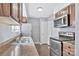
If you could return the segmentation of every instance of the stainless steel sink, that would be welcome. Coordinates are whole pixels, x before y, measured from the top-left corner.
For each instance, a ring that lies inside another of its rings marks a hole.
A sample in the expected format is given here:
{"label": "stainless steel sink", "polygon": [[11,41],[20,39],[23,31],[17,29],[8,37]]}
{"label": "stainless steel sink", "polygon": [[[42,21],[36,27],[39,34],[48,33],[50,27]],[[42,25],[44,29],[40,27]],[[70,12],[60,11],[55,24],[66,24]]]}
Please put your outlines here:
{"label": "stainless steel sink", "polygon": [[30,43],[30,40],[25,38],[23,39],[21,39],[20,42],[23,43]]}
{"label": "stainless steel sink", "polygon": [[16,44],[25,45],[33,44],[33,41],[31,37],[20,37],[22,38],[15,40],[17,41],[11,44],[13,44],[18,45]]}

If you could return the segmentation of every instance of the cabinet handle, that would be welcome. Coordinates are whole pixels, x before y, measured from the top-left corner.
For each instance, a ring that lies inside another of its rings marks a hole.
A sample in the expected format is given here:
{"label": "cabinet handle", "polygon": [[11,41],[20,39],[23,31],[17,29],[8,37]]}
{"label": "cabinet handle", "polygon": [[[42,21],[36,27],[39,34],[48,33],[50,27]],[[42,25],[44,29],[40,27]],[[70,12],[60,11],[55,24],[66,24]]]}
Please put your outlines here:
{"label": "cabinet handle", "polygon": [[70,52],[67,53],[70,55]]}
{"label": "cabinet handle", "polygon": [[71,48],[69,45],[68,48]]}

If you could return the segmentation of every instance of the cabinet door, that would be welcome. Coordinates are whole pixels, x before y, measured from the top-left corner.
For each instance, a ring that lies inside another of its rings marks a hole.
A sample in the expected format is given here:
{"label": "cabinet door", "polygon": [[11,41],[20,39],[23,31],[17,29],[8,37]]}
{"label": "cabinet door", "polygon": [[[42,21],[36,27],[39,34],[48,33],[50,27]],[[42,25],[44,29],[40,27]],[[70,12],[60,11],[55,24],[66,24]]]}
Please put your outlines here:
{"label": "cabinet door", "polygon": [[2,3],[0,3],[0,16],[4,16],[3,15]]}
{"label": "cabinet door", "polygon": [[70,10],[70,24],[71,26],[75,26],[75,4],[71,4],[69,7],[71,8],[69,8]]}
{"label": "cabinet door", "polygon": [[18,15],[19,11],[19,4],[17,3],[12,3],[11,6],[11,14],[12,18],[16,20],[18,23],[19,21],[19,13]]}
{"label": "cabinet door", "polygon": [[3,12],[3,16],[10,16],[10,3],[3,3],[2,6]]}
{"label": "cabinet door", "polygon": [[10,16],[10,3],[0,3],[0,16]]}
{"label": "cabinet door", "polygon": [[67,42],[63,42],[63,56],[74,56],[75,54],[75,48],[74,44],[72,44]]}
{"label": "cabinet door", "polygon": [[11,6],[11,17],[17,21],[17,22],[21,22],[20,21],[22,18],[22,3],[12,3]]}

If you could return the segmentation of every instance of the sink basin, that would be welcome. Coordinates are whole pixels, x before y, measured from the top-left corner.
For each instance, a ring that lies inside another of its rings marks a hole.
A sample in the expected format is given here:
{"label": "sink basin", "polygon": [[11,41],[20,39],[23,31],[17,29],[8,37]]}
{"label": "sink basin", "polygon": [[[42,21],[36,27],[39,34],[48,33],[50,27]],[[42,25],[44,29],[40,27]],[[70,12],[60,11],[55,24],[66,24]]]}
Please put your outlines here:
{"label": "sink basin", "polygon": [[17,44],[24,45],[29,45],[34,44],[32,38],[30,37],[26,37],[25,36],[21,37],[21,38],[18,42],[14,42],[13,44]]}
{"label": "sink basin", "polygon": [[22,37],[20,41],[20,43],[30,43],[30,39],[32,38]]}

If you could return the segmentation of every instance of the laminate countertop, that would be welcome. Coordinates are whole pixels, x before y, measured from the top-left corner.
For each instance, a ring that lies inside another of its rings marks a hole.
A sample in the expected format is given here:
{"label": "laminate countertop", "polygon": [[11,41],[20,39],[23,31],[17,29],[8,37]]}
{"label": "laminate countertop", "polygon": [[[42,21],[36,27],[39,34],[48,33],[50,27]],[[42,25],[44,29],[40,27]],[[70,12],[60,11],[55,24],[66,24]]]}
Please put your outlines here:
{"label": "laminate countertop", "polygon": [[[7,48],[7,52],[6,50],[2,55],[3,56],[39,56],[39,55],[36,48],[34,44],[34,42],[30,44],[24,44],[24,45],[17,43],[19,44],[11,44],[11,46],[8,50]],[[32,39],[31,41],[33,41]]]}
{"label": "laminate countertop", "polygon": [[2,54],[2,56],[38,56],[38,53],[35,47],[31,45],[22,45],[18,46],[13,46],[7,50],[7,51]]}

